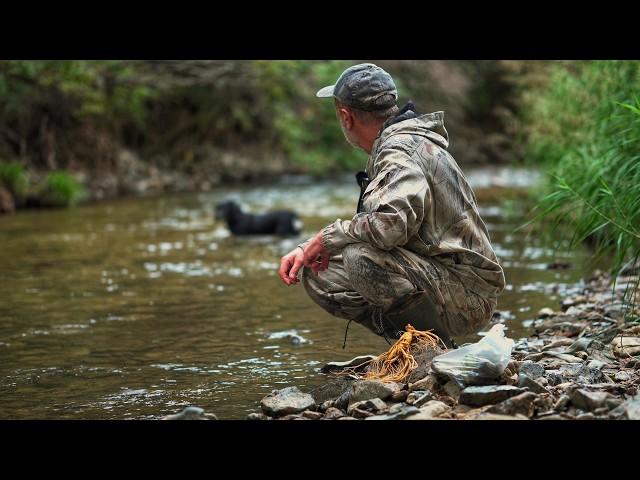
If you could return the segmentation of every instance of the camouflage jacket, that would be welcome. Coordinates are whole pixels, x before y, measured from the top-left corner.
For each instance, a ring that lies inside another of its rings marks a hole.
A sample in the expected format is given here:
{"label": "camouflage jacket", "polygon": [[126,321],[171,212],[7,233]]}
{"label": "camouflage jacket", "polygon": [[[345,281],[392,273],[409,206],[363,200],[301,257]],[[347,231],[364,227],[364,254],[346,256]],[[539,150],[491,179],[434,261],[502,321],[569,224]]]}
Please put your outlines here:
{"label": "camouflage jacket", "polygon": [[383,250],[402,247],[422,257],[436,260],[456,271],[457,276],[480,293],[493,296],[501,292],[505,285],[504,273],[492,248],[486,227],[479,213],[474,193],[457,163],[447,151],[449,143],[443,120],[444,112],[416,114],[411,118],[384,127],[374,143],[366,168],[370,181],[362,196],[362,211],[349,220],[339,219],[321,230],[324,245],[332,255],[337,254],[349,243],[366,242]]}

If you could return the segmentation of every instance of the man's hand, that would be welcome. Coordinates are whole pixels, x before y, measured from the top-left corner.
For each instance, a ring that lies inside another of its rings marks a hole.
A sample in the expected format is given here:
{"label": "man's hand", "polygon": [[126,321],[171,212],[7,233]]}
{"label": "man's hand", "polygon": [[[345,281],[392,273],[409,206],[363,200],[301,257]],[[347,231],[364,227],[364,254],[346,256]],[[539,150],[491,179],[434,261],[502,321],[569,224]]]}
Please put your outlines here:
{"label": "man's hand", "polygon": [[317,276],[319,272],[328,269],[330,253],[324,248],[321,233],[318,233],[306,246],[303,251],[302,247],[297,247],[282,258],[279,272],[279,276],[286,285],[290,285],[299,283],[298,272],[303,265],[309,267]]}

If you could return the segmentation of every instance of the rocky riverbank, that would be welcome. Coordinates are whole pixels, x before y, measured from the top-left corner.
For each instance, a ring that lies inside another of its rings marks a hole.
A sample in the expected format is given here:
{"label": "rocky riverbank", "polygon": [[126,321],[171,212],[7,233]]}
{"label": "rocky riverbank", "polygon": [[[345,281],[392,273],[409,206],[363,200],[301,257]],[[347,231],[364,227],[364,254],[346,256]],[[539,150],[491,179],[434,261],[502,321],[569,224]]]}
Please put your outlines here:
{"label": "rocky riverbank", "polygon": [[275,391],[260,401],[261,410],[246,417],[255,420],[298,420],[313,419],[336,420],[400,420],[447,419],[536,420],[640,419],[640,308],[623,301],[625,292],[633,301],[632,291],[637,294],[640,265],[623,271],[614,287],[609,276],[599,273],[588,279],[577,293],[563,299],[557,308],[543,308],[532,323],[530,336],[516,340],[509,365],[499,378],[484,385],[460,387],[453,381],[431,370],[431,361],[437,352],[416,358],[418,366],[407,378],[405,383],[386,383],[358,378],[366,371],[366,362],[371,356],[358,357],[349,362],[332,362],[322,368],[328,379],[325,384],[306,393],[294,386]]}

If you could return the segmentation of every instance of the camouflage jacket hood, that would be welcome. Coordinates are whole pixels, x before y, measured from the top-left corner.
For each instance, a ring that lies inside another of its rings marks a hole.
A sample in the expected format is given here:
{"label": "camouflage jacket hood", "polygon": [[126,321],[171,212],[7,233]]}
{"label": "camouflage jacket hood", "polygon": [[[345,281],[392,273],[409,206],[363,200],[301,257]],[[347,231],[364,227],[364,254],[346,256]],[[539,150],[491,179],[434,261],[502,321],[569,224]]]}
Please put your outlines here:
{"label": "camouflage jacket hood", "polygon": [[349,243],[366,242],[383,250],[401,247],[413,252],[420,257],[436,260],[453,270],[469,287],[482,294],[496,295],[504,289],[505,281],[503,271],[492,248],[486,227],[480,216],[475,196],[459,166],[448,152],[449,137],[444,125],[444,111],[418,115],[410,103],[384,124],[378,137],[374,143],[367,164],[366,171],[370,180],[362,195],[362,211],[349,220],[339,219],[322,230],[323,244],[333,254],[338,254]]}

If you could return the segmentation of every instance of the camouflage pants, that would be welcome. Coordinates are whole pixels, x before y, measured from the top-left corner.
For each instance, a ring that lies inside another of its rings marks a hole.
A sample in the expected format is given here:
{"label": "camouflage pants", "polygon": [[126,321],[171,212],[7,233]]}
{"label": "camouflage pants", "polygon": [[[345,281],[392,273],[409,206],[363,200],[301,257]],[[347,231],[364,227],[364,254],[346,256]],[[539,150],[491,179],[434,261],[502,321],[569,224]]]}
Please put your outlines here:
{"label": "camouflage pants", "polygon": [[316,276],[308,267],[303,269],[302,282],[311,299],[325,310],[334,316],[358,322],[380,335],[372,323],[372,318],[381,313],[393,312],[399,304],[404,311],[409,302],[427,297],[439,316],[439,320],[450,336],[463,335],[477,332],[488,324],[496,306],[496,298],[482,294],[465,284],[464,278],[451,269],[434,259],[420,257],[410,251],[400,247],[385,252],[365,243],[354,243],[344,248],[342,254],[331,257],[328,269]]}

